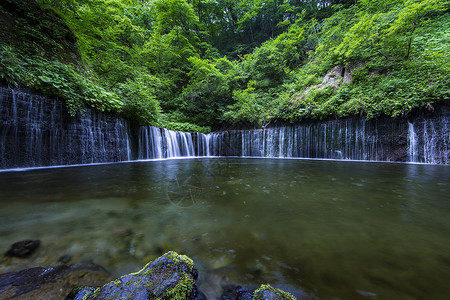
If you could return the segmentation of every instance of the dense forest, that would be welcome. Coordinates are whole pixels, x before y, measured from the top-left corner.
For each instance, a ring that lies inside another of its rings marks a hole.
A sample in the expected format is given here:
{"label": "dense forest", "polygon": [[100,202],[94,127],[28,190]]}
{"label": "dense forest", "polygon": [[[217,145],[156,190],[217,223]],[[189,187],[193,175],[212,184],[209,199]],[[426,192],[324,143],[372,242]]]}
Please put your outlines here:
{"label": "dense forest", "polygon": [[448,103],[450,96],[450,1],[434,0],[240,0],[3,0],[0,6],[0,84],[23,87],[65,100],[69,113],[74,115],[86,106],[119,114],[141,125],[147,124],[185,131],[207,131],[222,124],[241,124],[262,128],[275,119],[295,122],[307,119],[324,119],[353,116],[372,118],[383,115],[394,117],[404,116],[414,109],[433,109],[439,102]]}

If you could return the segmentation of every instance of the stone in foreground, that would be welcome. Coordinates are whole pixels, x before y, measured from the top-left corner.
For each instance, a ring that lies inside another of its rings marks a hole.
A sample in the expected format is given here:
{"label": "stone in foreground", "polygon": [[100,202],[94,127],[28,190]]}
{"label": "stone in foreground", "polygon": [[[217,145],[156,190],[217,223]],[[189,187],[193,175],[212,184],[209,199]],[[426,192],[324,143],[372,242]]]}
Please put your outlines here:
{"label": "stone in foreground", "polygon": [[269,285],[261,285],[258,289],[253,292],[247,289],[240,286],[229,286],[225,287],[223,292],[219,300],[295,300],[296,298],[289,293],[272,287]]}
{"label": "stone in foreground", "polygon": [[294,300],[297,299],[290,294],[279,289],[274,288],[269,285],[261,285],[259,289],[257,289],[254,293],[253,300]]}
{"label": "stone in foreground", "polygon": [[104,269],[97,265],[89,263],[84,264],[64,265],[51,268],[36,267],[15,272],[0,274],[0,299],[33,299],[35,300],[62,299],[75,287],[82,285],[90,285],[99,286],[110,280],[110,274]]}
{"label": "stone in foreground", "polygon": [[172,252],[169,252],[164,255],[153,262],[146,265],[143,269],[138,272],[126,275],[99,288],[80,288],[73,291],[69,295],[67,299],[80,300],[110,299],[199,299],[199,293],[196,285],[196,281],[198,274],[193,262],[189,257]]}

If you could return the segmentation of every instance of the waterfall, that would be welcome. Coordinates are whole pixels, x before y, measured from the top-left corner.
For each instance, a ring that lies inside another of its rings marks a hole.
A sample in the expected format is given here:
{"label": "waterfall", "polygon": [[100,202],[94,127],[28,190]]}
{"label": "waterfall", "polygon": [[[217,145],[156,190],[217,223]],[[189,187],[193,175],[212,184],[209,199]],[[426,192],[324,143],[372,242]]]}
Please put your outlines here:
{"label": "waterfall", "polygon": [[121,118],[96,112],[86,109],[84,114],[73,118],[68,115],[62,101],[49,99],[22,91],[0,88],[0,143],[0,168],[14,168],[107,162],[124,161],[131,159],[131,155],[128,123]]}
{"label": "waterfall", "polygon": [[444,107],[437,113],[426,113],[418,114],[409,120],[387,118],[380,120],[350,119],[312,122],[293,125],[283,125],[251,130],[229,130],[206,134],[182,132],[150,126],[140,126],[134,134],[128,121],[119,117],[102,113],[86,108],[84,114],[79,114],[75,117],[69,116],[62,101],[48,99],[32,93],[0,87],[0,169],[60,165],[124,161],[138,159],[142,160],[181,157],[216,156],[325,158],[326,159],[416,162],[423,163],[450,164],[450,153],[449,149],[450,137],[448,122],[450,114],[448,108]]}
{"label": "waterfall", "polygon": [[399,120],[389,120],[381,122],[374,120],[356,119],[339,120],[284,126],[253,130],[234,130],[212,133],[208,135],[208,142],[210,154],[214,156],[289,157],[353,160],[386,161],[403,161],[438,164],[449,164],[449,135],[448,118],[445,114],[437,118],[416,118],[416,124]]}
{"label": "waterfall", "polygon": [[[304,125],[282,126],[256,130],[236,130],[216,133],[212,133],[210,137],[210,154],[217,156],[228,155],[232,152],[240,152],[238,156],[281,157],[291,157],[314,158],[359,160],[390,160],[390,141],[385,141],[378,136],[377,126],[371,123],[369,130],[367,130],[368,123],[364,120],[337,120],[320,123],[315,123]],[[241,139],[239,144],[234,141]],[[224,154],[224,149],[229,149]]]}
{"label": "waterfall", "polygon": [[417,162],[418,160],[417,137],[415,132],[413,123],[409,122],[408,123],[408,161],[413,162]]}
{"label": "waterfall", "polygon": [[156,159],[163,158],[162,151],[162,137],[160,129],[156,127],[150,126],[139,126],[139,143],[138,159]]}
{"label": "waterfall", "polygon": [[450,158],[449,144],[450,140],[450,129],[448,125],[448,118],[443,115],[438,118],[431,119],[419,118],[412,122],[408,122],[408,160],[412,162],[439,164],[450,164]]}
{"label": "waterfall", "polygon": [[[183,157],[204,156],[206,152],[206,137],[204,134],[196,133],[181,132],[152,126],[141,126],[139,129],[138,154],[138,159],[172,158],[175,157]],[[197,146],[195,149],[194,144],[193,135],[195,135],[197,139]]]}
{"label": "waterfall", "polygon": [[195,154],[195,156],[210,156],[209,145],[209,140],[210,142],[209,135],[205,135],[204,133],[194,133],[194,136],[196,141],[196,145],[195,149],[198,151]]}

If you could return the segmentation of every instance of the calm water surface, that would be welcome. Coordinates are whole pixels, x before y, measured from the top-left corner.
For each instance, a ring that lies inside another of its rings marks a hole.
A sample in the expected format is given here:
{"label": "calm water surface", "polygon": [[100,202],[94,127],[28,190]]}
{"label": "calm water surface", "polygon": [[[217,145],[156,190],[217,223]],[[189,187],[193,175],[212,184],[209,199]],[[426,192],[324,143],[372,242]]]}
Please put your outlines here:
{"label": "calm water surface", "polygon": [[106,267],[116,276],[137,270],[166,251],[175,250],[193,258],[200,273],[201,287],[209,297],[213,297],[219,285],[233,282],[251,287],[261,283],[268,283],[291,292],[301,299],[445,299],[450,293],[450,168],[446,166],[277,159],[233,159],[221,158],[154,161],[9,172],[0,172],[0,252],[4,254],[12,243],[24,239],[40,239],[43,245],[35,255],[25,260],[0,258],[0,273],[38,265],[54,266],[62,256],[70,257],[70,263],[92,261]]}

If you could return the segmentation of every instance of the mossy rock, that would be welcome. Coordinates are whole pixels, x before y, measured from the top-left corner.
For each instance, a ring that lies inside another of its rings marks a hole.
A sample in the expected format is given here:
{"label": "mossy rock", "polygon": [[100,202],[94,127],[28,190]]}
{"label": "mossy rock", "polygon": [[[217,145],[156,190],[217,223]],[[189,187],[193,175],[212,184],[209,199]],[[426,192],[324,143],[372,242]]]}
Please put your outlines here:
{"label": "mossy rock", "polygon": [[126,275],[101,287],[96,289],[88,287],[76,289],[70,293],[67,299],[80,300],[107,299],[197,299],[198,295],[198,290],[195,282],[198,276],[197,271],[191,259],[184,255],[180,255],[175,252],[168,252],[153,262],[146,265],[143,269],[138,272]]}
{"label": "mossy rock", "polygon": [[259,289],[257,289],[254,293],[253,300],[295,300],[296,298],[289,293],[272,287],[269,285],[261,285]]}

